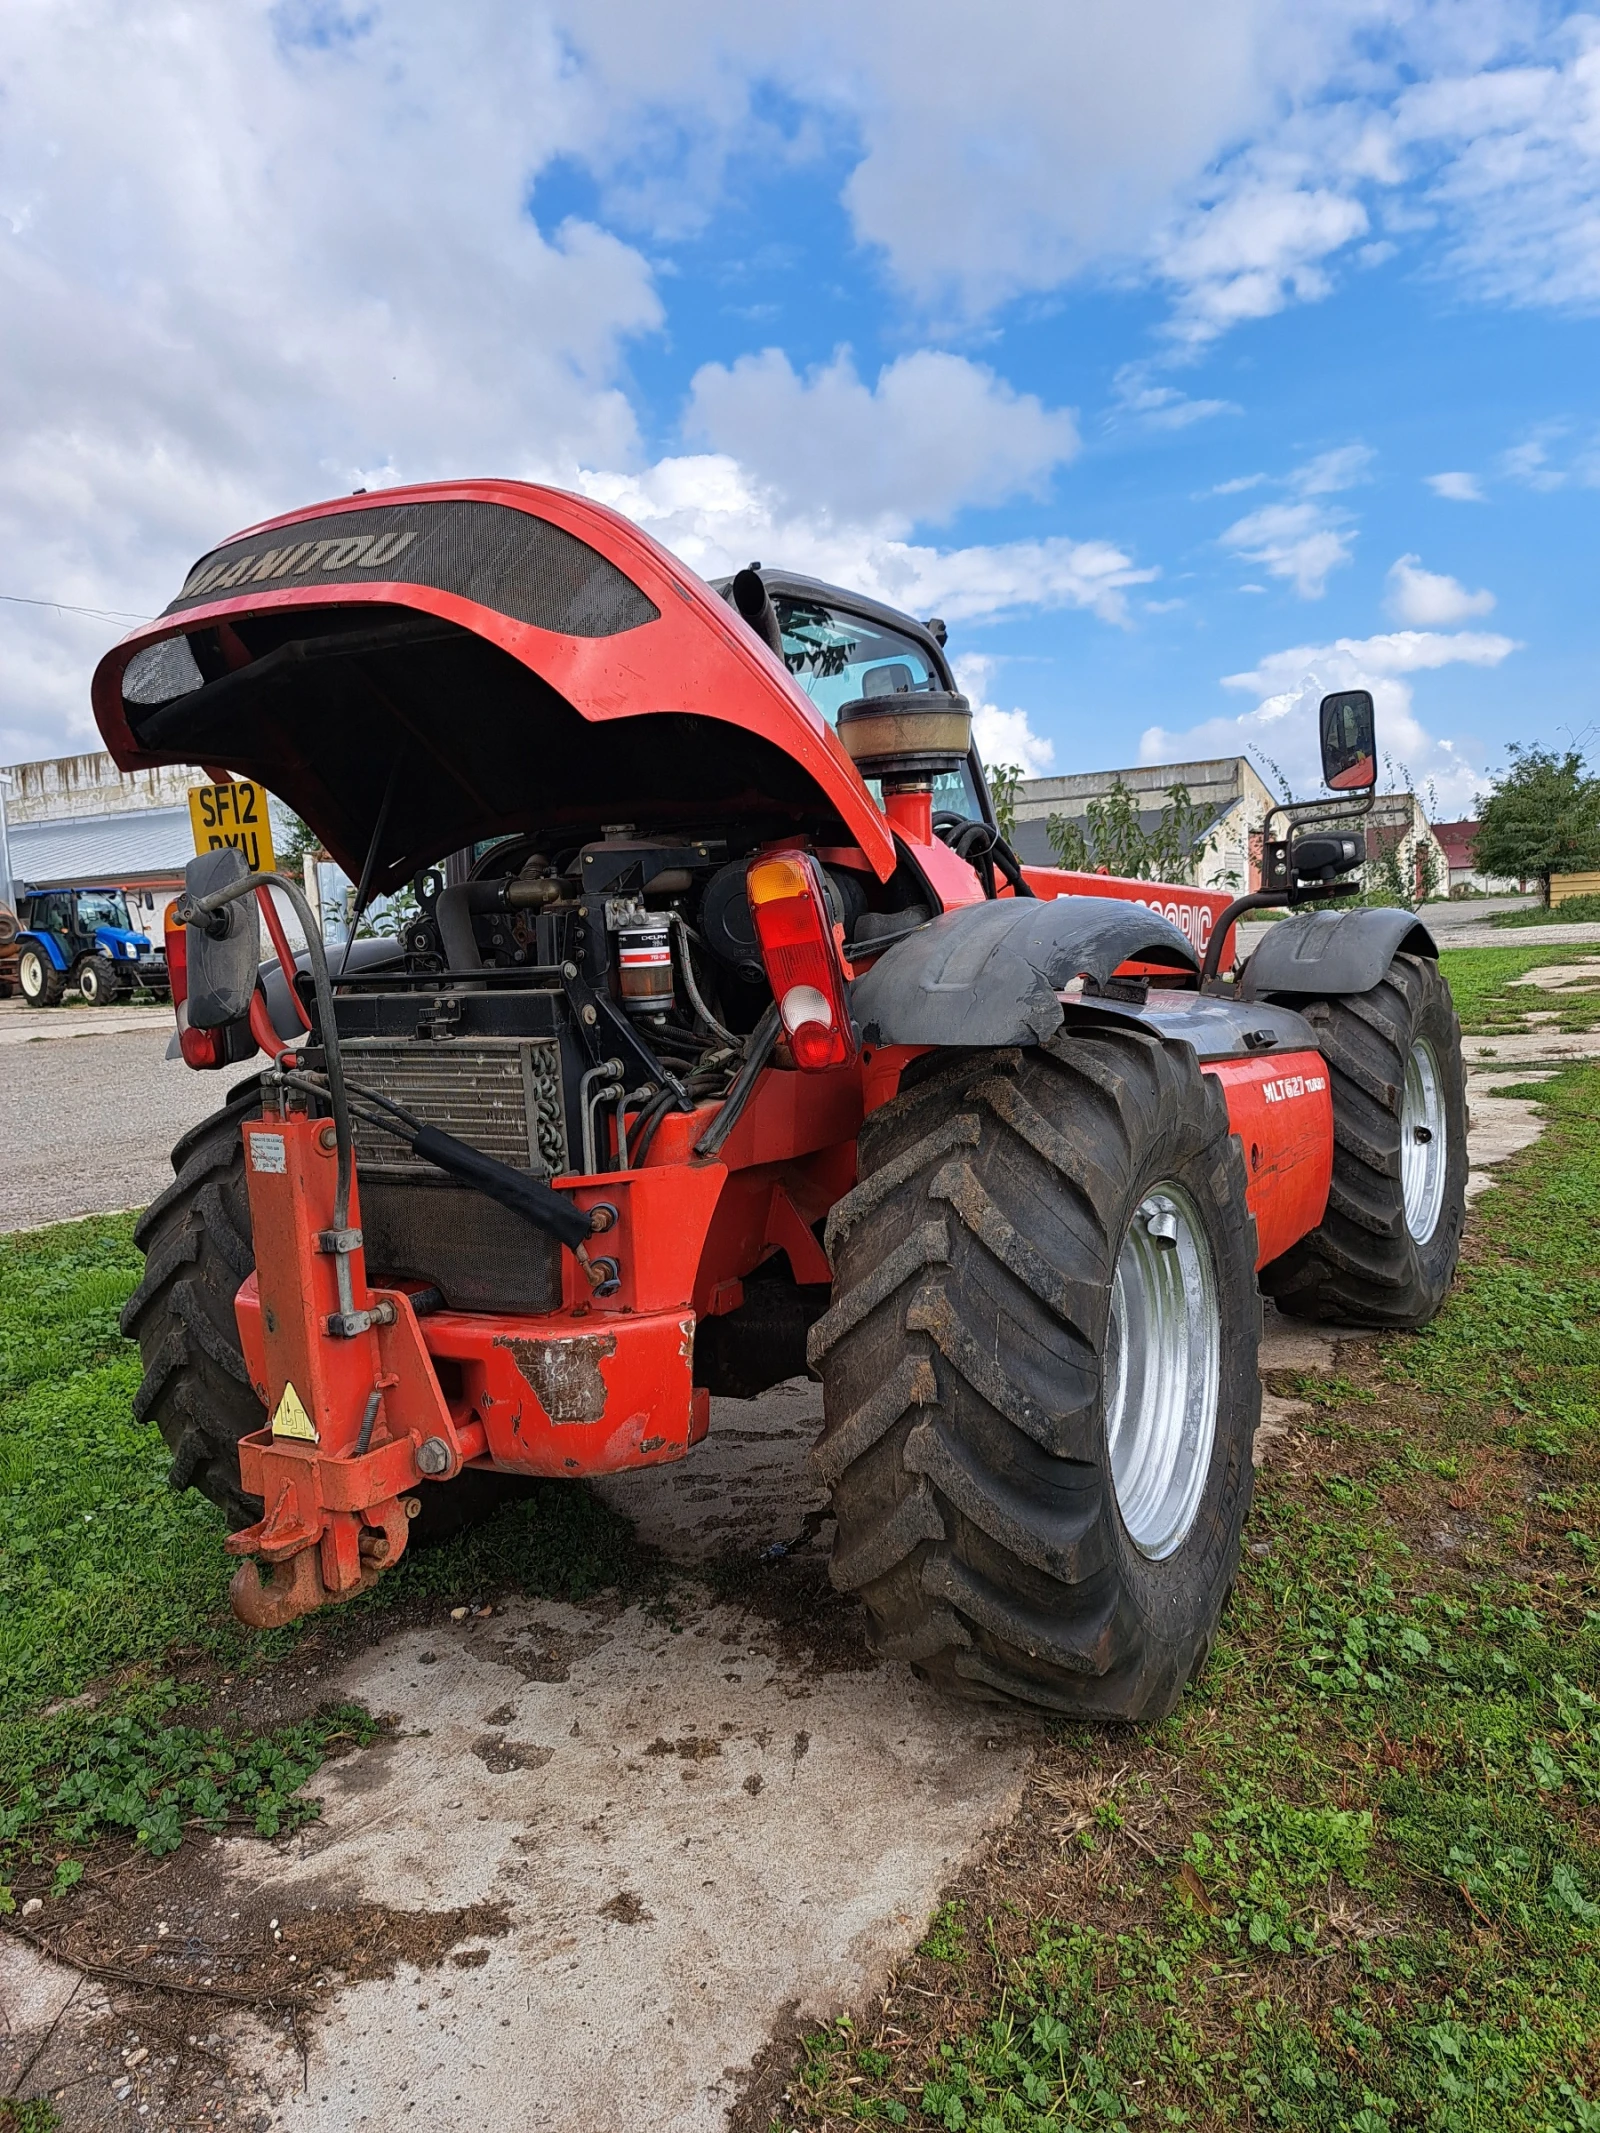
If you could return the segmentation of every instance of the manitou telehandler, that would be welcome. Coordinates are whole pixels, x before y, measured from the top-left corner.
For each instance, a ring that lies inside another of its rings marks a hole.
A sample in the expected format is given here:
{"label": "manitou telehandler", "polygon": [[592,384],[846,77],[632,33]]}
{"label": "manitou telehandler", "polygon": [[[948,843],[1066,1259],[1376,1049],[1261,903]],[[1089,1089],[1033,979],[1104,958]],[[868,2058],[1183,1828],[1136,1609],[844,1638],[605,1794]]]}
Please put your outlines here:
{"label": "manitou telehandler", "polygon": [[[1389,1328],[1424,1324],[1451,1282],[1464,1218],[1465,1112],[1458,1027],[1430,935],[1407,910],[1339,908],[1364,855],[1357,822],[1375,781],[1372,699],[1351,691],[1321,706],[1327,800],[1268,821],[1260,891],[1244,897],[1019,865],[1000,833],[939,625],[758,565],[712,588],[627,521],[590,500],[524,484],[477,481],[357,495],[262,524],[204,555],[164,614],[105,656],[93,684],[100,731],[125,771],[187,762],[264,785],[300,814],[369,900],[413,891],[399,937],[328,951],[296,885],[226,849],[195,860],[166,939],[183,1058],[202,1071],[251,1065],[214,1118],[177,1143],[174,1181],[138,1225],[148,1269],[123,1318],[146,1361],[137,1407],[171,1446],[174,1485],[198,1487],[229,1514],[238,1614],[273,1625],[369,1586],[418,1534],[459,1523],[535,1477],[580,1478],[685,1458],[707,1430],[712,1394],[747,1397],[811,1367],[827,1417],[814,1457],[832,1492],[834,1581],[862,1599],[872,1645],[955,1693],[1124,1719],[1168,1711],[1205,1655],[1234,1573],[1251,1486],[1262,1290],[1285,1312]],[[1292,908],[1238,968],[1234,921],[1261,904]],[[292,949],[278,900],[294,907],[309,947]]]}

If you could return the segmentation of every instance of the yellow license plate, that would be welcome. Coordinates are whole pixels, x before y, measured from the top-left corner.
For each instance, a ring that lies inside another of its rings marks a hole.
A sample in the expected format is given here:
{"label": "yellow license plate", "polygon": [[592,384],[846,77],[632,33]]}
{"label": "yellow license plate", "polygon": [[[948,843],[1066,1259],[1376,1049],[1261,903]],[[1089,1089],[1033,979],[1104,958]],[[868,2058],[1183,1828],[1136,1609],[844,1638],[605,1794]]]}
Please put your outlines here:
{"label": "yellow license plate", "polygon": [[196,852],[200,854],[226,847],[239,848],[252,872],[274,871],[275,865],[267,792],[263,786],[247,780],[204,786],[189,789],[188,798]]}

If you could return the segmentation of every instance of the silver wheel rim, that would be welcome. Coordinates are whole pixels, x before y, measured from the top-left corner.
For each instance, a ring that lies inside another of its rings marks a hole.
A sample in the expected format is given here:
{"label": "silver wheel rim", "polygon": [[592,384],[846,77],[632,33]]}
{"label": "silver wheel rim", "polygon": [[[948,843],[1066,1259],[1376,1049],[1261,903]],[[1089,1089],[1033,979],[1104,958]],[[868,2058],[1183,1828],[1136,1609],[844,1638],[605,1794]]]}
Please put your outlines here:
{"label": "silver wheel rim", "polygon": [[1136,1211],[1119,1254],[1113,1284],[1105,1366],[1107,1438],[1114,1494],[1124,1527],[1139,1553],[1158,1562],[1177,1552],[1193,1526],[1203,1496],[1215,1438],[1219,1387],[1220,1317],[1213,1255],[1195,1204],[1183,1189],[1168,1181],[1153,1188]]}
{"label": "silver wheel rim", "polygon": [[22,957],[19,969],[19,979],[24,995],[29,998],[36,997],[43,991],[42,963],[35,951],[28,951]]}
{"label": "silver wheel rim", "polygon": [[1448,1150],[1447,1125],[1443,1086],[1436,1054],[1427,1039],[1418,1039],[1412,1046],[1406,1062],[1401,1117],[1401,1174],[1405,1224],[1417,1243],[1426,1243],[1437,1228],[1443,1205]]}

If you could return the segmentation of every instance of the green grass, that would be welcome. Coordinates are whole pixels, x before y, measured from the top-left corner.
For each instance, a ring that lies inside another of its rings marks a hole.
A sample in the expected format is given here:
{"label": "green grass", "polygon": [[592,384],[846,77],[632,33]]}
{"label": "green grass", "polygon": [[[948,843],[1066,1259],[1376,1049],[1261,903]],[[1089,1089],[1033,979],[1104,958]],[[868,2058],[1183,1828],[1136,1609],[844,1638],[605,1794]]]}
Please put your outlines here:
{"label": "green grass", "polygon": [[[1107,2127],[1288,2128],[1307,2133],[1600,2133],[1600,1066],[1583,1064],[1538,1087],[1548,1131],[1477,1206],[1467,1261],[1443,1313],[1424,1334],[1378,1342],[1336,1378],[1302,1382],[1314,1405],[1293,1455],[1261,1473],[1242,1572],[1209,1672],[1172,1721],[1140,1733],[1058,1727],[1001,1857],[959,1882],[881,2013],[813,2035],[777,2125],[879,2124],[1011,2133],[1081,2133]],[[1460,956],[1479,1017],[1491,1013],[1494,967]],[[1063,1786],[1080,1804],[1062,1824]]]}
{"label": "green grass", "polygon": [[1539,905],[1497,915],[1491,922],[1498,928],[1513,928],[1556,924],[1600,922],[1600,894],[1572,897],[1552,909]]}
{"label": "green grass", "polygon": [[1600,983],[1600,950],[1583,947],[1545,946],[1445,950],[1439,961],[1451,988],[1464,1034],[1492,1034],[1523,1029],[1523,1017],[1530,1011],[1554,1012],[1558,1020],[1543,1027],[1560,1031],[1583,1031],[1600,1025],[1600,991],[1566,995],[1516,983],[1530,970],[1555,963],[1594,963],[1596,983]]}

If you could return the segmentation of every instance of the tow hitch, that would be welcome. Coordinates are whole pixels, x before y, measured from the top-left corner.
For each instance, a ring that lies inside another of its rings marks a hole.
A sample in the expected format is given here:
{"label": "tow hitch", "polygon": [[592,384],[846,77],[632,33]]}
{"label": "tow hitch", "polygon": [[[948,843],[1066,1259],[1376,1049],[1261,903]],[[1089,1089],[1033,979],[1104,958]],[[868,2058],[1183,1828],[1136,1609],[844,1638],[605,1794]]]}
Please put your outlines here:
{"label": "tow hitch", "polygon": [[365,1275],[356,1180],[352,1174],[346,1223],[334,1226],[338,1152],[333,1124],[312,1118],[289,1091],[244,1128],[247,1184],[259,1269],[242,1323],[255,1335],[247,1347],[272,1421],[240,1443],[241,1481],[263,1500],[264,1516],[225,1543],[242,1560],[230,1587],[235,1613],[255,1627],[275,1626],[367,1587],[403,1553],[419,1480],[449,1478],[484,1449],[482,1424],[453,1418],[405,1292],[369,1289]]}

